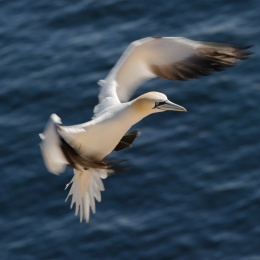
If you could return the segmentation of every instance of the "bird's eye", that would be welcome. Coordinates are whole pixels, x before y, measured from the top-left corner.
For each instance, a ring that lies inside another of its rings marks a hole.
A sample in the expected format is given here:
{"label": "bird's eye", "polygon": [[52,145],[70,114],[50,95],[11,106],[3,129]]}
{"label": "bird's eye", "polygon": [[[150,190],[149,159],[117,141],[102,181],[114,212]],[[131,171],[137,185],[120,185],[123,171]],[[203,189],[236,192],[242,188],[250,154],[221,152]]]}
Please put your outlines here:
{"label": "bird's eye", "polygon": [[155,102],[155,105],[153,109],[161,105],[165,104],[166,101],[161,101],[163,102]]}
{"label": "bird's eye", "polygon": [[155,106],[152,108],[155,109],[159,104],[159,102],[155,102]]}

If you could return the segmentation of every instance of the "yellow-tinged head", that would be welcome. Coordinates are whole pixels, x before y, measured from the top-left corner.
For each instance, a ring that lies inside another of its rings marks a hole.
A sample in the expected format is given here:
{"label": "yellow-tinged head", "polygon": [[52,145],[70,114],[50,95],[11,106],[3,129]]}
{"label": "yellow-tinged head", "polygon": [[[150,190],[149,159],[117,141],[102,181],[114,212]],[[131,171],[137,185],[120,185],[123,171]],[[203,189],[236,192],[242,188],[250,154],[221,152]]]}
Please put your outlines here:
{"label": "yellow-tinged head", "polygon": [[142,95],[132,101],[132,106],[136,111],[141,112],[146,112],[144,111],[151,113],[161,112],[169,110],[176,111],[185,111],[186,113],[186,109],[183,107],[173,103],[168,100],[167,96],[162,93],[156,92],[149,92],[147,93]]}

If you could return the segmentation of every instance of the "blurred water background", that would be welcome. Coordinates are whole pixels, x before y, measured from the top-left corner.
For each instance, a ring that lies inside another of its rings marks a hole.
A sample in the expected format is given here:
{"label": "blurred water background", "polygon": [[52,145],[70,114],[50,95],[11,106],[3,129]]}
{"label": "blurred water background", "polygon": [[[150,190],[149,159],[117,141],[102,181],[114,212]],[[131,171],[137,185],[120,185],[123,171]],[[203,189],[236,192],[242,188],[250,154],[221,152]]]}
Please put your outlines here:
{"label": "blurred water background", "polygon": [[[259,43],[260,39],[260,0],[216,0],[132,1],[108,0],[104,1],[82,0],[1,0],[0,5],[0,139],[1,146],[0,203],[0,259],[56,259],[111,259],[115,260],[130,259],[183,259],[253,260],[260,259],[260,107]],[[113,154],[113,158],[119,159],[130,158],[132,169],[126,173],[110,177],[104,181],[106,190],[102,194],[102,202],[97,204],[97,214],[91,215],[89,224],[79,223],[79,219],[64,201],[68,192],[63,189],[73,176],[71,168],[58,177],[47,172],[42,160],[39,145],[39,137],[50,114],[55,113],[60,116],[64,125],[78,124],[89,120],[97,100],[98,88],[97,81],[104,78],[130,42],[146,36],[183,36],[191,39],[248,45],[254,44],[252,57],[234,68],[200,79],[183,82],[175,82],[159,79],[152,80],[138,90],[135,96],[154,90],[165,93],[170,100],[185,107],[189,113],[167,112],[149,116],[136,126],[142,133],[131,148]]]}

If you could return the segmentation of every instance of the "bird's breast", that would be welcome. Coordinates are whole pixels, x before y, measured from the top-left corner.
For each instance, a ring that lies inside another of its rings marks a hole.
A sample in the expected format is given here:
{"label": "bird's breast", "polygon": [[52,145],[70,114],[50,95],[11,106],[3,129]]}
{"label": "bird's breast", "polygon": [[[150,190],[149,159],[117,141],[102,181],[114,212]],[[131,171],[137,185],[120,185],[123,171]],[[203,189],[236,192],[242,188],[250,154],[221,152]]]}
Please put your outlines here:
{"label": "bird's breast", "polygon": [[111,117],[111,113],[107,115],[103,115],[103,120],[97,120],[85,128],[85,130],[77,133],[70,133],[71,136],[64,136],[66,140],[70,140],[69,143],[74,149],[82,155],[88,157],[95,158],[95,160],[102,160],[106,156],[112,152],[127,131],[136,123],[142,119],[142,116],[131,113],[131,111],[127,110],[120,113],[115,113]]}

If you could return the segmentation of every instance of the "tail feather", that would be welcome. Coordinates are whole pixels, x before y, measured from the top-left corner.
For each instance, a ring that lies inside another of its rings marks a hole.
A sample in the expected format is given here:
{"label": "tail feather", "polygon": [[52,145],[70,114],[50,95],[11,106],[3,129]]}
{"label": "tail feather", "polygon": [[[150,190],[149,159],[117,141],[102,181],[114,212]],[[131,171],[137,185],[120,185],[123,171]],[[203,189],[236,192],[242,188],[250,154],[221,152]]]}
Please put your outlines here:
{"label": "tail feather", "polygon": [[[80,204],[76,203],[75,210],[75,216],[77,216],[79,211],[79,205]],[[75,196],[76,194],[76,201],[79,201],[80,200],[80,196],[79,192],[76,192]]]}
{"label": "tail feather", "polygon": [[72,184],[68,195],[65,201],[67,201],[68,197],[72,194],[72,198],[70,207],[72,208],[75,202],[75,216],[80,212],[80,223],[84,218],[87,223],[89,221],[90,207],[93,213],[97,212],[96,211],[95,204],[95,199],[100,202],[101,200],[101,193],[104,189],[103,182],[102,184],[101,176],[104,180],[108,173],[100,172],[102,170],[92,169],[85,170],[82,168],[78,170],[74,169],[74,175],[72,179],[65,189],[71,184]]}
{"label": "tail feather", "polygon": [[88,192],[86,192],[86,193],[83,200],[84,204],[84,217],[87,223],[88,221],[89,223],[89,217],[90,213],[89,209],[89,205],[87,205],[89,202]]}
{"label": "tail feather", "polygon": [[93,191],[88,191],[90,200],[90,203],[91,209],[94,215],[96,213],[95,202],[93,194]]}

